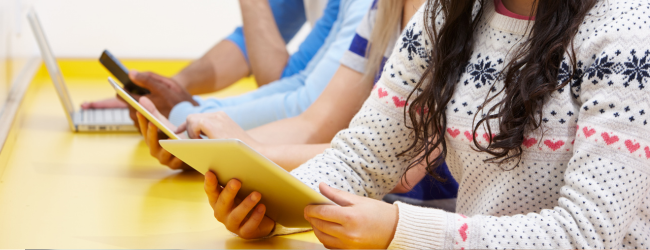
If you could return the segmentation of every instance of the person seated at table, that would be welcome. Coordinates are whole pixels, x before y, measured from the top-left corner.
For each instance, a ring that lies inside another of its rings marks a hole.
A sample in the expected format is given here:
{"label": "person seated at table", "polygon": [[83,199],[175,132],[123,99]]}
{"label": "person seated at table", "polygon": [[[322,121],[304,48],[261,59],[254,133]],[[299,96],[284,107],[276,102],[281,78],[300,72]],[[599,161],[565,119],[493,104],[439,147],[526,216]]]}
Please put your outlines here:
{"label": "person seated at table", "polygon": [[[389,59],[377,87],[357,114],[348,128],[338,133],[331,147],[290,173],[341,206],[325,205],[306,206],[304,213],[319,240],[328,248],[504,249],[509,248],[557,248],[561,249],[598,248],[620,249],[647,248],[650,243],[650,208],[650,136],[648,132],[650,64],[650,31],[647,1],[614,2],[602,0],[570,1],[432,0],[414,16]],[[260,193],[254,192],[238,204],[233,199],[242,183],[231,179],[223,189],[217,185],[218,173],[207,173],[204,186],[216,218],[231,231],[245,238],[258,238],[276,234],[280,228],[266,216]],[[432,176],[445,160],[453,175],[460,183],[456,213],[398,203],[391,205],[376,201],[394,188],[408,170],[425,167]]]}
{"label": "person seated at table", "polygon": [[[377,80],[386,60],[391,54],[400,32],[424,0],[382,0],[373,2],[373,6],[357,29],[355,37],[341,60],[341,65],[321,96],[303,113],[295,117],[274,122],[245,132],[224,113],[193,114],[188,117],[188,126],[181,126],[180,130],[187,130],[190,138],[200,138],[196,131],[203,131],[210,139],[238,138],[287,170],[291,170],[328,148],[332,139],[337,132],[346,128],[353,116],[359,109]],[[425,171],[412,171],[409,181],[397,186],[393,193],[385,199],[391,202],[401,200],[414,204],[440,208],[453,212],[458,185],[444,166],[439,173],[446,179],[442,182],[429,177],[419,181],[425,175]],[[175,169],[185,164],[162,148],[158,142],[157,129],[148,127],[148,123],[144,117],[139,117],[140,128],[153,156],[163,163]],[[144,98],[140,102],[156,113],[155,107]],[[164,117],[159,118],[164,121]]]}
{"label": "person seated at table", "polygon": [[[297,115],[306,109],[320,94],[331,78],[339,64],[338,61],[351,41],[356,27],[371,4],[372,0],[346,0],[336,4],[340,9],[331,30],[322,46],[311,61],[307,65],[305,69],[294,75],[266,85],[254,91],[240,96],[222,99],[211,98],[204,100],[198,97],[193,97],[173,83],[163,81],[160,77],[131,72],[130,76],[135,83],[151,90],[151,94],[147,95],[154,103],[163,115],[168,116],[170,121],[176,125],[183,123],[188,115],[194,113],[221,111],[228,113],[239,125],[245,128],[253,128],[280,119]],[[330,0],[330,6],[338,0]],[[134,111],[131,116],[135,116]]]}
{"label": "person seated at table", "polygon": [[[173,85],[177,85],[184,89],[190,94],[196,95],[218,91],[230,86],[244,77],[254,74],[257,85],[262,86],[280,79],[294,75],[302,71],[323,45],[337,18],[339,10],[339,0],[315,0],[311,1],[297,0],[277,0],[259,1],[241,0],[240,5],[245,29],[241,26],[236,28],[234,32],[211,48],[206,54],[193,62],[171,78],[166,78],[150,72],[139,74],[143,77],[150,76],[152,81],[163,82]],[[295,54],[289,55],[285,44],[294,37],[307,20],[313,27]],[[83,103],[81,108],[88,109],[115,108],[128,107],[125,102],[121,101],[117,98],[111,98],[105,100]],[[171,99],[183,99],[170,96]]]}

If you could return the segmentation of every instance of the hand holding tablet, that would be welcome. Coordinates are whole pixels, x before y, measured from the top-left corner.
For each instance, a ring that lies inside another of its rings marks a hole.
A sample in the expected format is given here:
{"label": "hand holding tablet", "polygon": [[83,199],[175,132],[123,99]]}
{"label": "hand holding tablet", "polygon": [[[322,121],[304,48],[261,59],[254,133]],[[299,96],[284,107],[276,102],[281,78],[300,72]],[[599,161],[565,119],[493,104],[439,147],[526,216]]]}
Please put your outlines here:
{"label": "hand holding tablet", "polygon": [[293,227],[311,227],[303,215],[303,210],[307,205],[322,204],[335,204],[328,199],[310,188],[291,175],[285,170],[239,140],[234,139],[212,140],[183,140],[159,119],[134,99],[109,76],[109,81],[120,97],[173,140],[159,140],[158,142],[164,149],[196,170],[204,174],[211,170],[219,174],[219,185],[225,185],[228,180],[235,179],[239,180],[242,184],[239,195],[245,197],[255,190],[263,194],[260,203],[265,204],[266,209],[265,215],[284,226]]}
{"label": "hand holding tablet", "polygon": [[302,214],[307,205],[322,205],[334,203],[299,180],[282,168],[241,141],[234,139],[208,139],[204,140],[162,140],[158,142],[166,150],[186,163],[199,172],[204,174],[211,170],[217,174],[219,185],[225,186],[227,182],[233,179],[239,180],[241,184],[237,197],[243,200],[254,191],[260,192],[261,196],[259,203],[264,204],[266,208],[266,216],[286,227],[292,227],[307,228],[311,226]]}
{"label": "hand holding tablet", "polygon": [[166,126],[150,112],[145,108],[121,87],[109,76],[108,80],[111,85],[115,90],[120,97],[129,105],[135,109],[164,133],[171,139],[182,139],[178,135],[173,132],[174,131]]}

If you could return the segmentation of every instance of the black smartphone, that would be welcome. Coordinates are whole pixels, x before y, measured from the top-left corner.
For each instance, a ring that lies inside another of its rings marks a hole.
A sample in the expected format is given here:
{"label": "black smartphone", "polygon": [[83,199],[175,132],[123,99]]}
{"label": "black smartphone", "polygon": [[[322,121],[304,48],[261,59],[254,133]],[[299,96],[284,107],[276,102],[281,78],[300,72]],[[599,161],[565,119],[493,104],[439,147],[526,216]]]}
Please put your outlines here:
{"label": "black smartphone", "polygon": [[106,69],[123,84],[125,90],[130,93],[138,95],[145,95],[151,92],[145,88],[139,86],[132,82],[129,77],[127,68],[116,58],[107,50],[104,50],[99,60]]}

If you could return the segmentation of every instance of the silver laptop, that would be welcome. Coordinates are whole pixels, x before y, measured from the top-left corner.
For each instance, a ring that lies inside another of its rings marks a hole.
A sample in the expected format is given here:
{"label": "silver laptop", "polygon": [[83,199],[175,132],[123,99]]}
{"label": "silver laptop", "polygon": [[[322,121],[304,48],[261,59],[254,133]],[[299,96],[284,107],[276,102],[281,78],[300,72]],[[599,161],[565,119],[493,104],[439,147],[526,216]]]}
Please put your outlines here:
{"label": "silver laptop", "polygon": [[127,108],[113,109],[95,109],[75,111],[73,104],[56,60],[47,41],[40,22],[34,10],[32,8],[27,16],[37,41],[44,61],[66,113],[71,130],[81,132],[90,131],[94,132],[101,131],[117,131],[132,132],[137,131],[132,121],[129,116],[129,112]]}

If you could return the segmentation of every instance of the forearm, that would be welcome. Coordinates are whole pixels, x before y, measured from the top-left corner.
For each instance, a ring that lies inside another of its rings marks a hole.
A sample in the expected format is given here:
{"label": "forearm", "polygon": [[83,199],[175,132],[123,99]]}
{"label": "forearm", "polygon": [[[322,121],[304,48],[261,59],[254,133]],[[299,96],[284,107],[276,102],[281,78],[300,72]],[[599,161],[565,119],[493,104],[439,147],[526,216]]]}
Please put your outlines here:
{"label": "forearm", "polygon": [[174,80],[183,87],[190,93],[194,95],[208,93],[220,90],[229,86],[250,74],[250,69],[242,52],[237,45],[228,40],[222,40],[208,51],[205,55],[193,62],[172,78]]}
{"label": "forearm", "polygon": [[270,123],[248,131],[251,136],[262,143],[289,144],[304,144],[327,143],[331,142],[332,138],[341,130],[347,128],[352,118],[357,112],[367,98],[372,87],[371,83],[361,82],[362,74],[351,69],[341,65],[323,92],[315,102],[303,113],[295,117]]}
{"label": "forearm", "polygon": [[336,132],[332,133],[318,131],[320,126],[316,122],[305,119],[303,115],[301,115],[296,117],[285,119],[252,129],[247,131],[249,135],[260,143],[281,145],[282,144],[304,144],[329,143]]}
{"label": "forearm", "polygon": [[286,170],[290,171],[298,167],[312,158],[324,152],[331,145],[328,143],[324,143],[322,144],[311,144],[279,145],[264,145],[259,148],[262,154]]}
{"label": "forearm", "polygon": [[286,48],[285,42],[281,35],[275,20],[268,1],[252,0],[240,0],[240,4],[244,27],[244,35],[246,38],[246,47],[248,51],[250,67],[252,72],[255,76],[258,85],[261,86],[279,79],[283,71],[286,66],[290,56]]}

